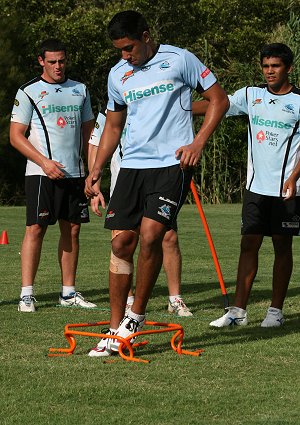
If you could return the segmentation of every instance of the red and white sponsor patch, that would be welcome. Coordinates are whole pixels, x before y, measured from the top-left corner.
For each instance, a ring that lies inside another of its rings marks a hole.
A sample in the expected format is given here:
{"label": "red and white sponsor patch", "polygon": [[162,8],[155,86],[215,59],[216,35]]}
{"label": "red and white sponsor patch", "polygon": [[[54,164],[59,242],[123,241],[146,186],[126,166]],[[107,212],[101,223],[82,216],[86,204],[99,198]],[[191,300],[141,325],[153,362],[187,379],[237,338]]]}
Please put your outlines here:
{"label": "red and white sponsor patch", "polygon": [[203,78],[203,79],[207,77],[210,73],[211,72],[210,69],[206,68],[201,74],[201,78]]}

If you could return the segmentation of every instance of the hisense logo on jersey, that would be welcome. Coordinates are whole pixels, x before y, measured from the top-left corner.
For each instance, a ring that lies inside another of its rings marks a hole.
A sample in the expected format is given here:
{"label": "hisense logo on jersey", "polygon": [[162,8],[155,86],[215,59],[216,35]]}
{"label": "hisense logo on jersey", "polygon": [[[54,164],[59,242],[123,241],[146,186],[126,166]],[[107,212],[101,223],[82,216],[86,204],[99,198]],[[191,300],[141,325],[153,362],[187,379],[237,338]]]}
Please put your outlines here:
{"label": "hisense logo on jersey", "polygon": [[251,120],[252,124],[262,126],[276,128],[283,128],[287,129],[292,127],[293,126],[289,123],[286,123],[281,121],[271,120],[266,120],[258,115],[254,115]]}
{"label": "hisense logo on jersey", "polygon": [[66,112],[71,112],[82,111],[82,105],[56,105],[53,104],[49,105],[42,105],[42,110],[43,114],[49,113]]}
{"label": "hisense logo on jersey", "polygon": [[124,101],[128,104],[137,101],[141,99],[159,95],[170,92],[174,91],[175,87],[172,81],[163,81],[165,82],[159,82],[154,84],[156,85],[151,85],[131,90],[127,91],[123,93]]}

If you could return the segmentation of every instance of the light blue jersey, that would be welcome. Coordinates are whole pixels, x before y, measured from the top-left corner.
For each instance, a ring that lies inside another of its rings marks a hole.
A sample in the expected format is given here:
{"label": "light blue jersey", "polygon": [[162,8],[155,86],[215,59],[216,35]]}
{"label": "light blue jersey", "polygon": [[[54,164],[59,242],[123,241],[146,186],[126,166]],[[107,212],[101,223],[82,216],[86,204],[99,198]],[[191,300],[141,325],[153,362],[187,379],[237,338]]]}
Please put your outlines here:
{"label": "light blue jersey", "polygon": [[[46,157],[59,162],[65,166],[62,170],[67,178],[74,178],[84,176],[84,169],[81,157],[82,144],[81,127],[82,123],[93,119],[94,117],[91,107],[89,94],[85,85],[81,83],[68,79],[63,83],[48,83],[40,77],[32,80],[20,88],[17,93],[12,113],[11,121],[21,123],[30,126],[30,134],[28,139],[33,146]],[[42,169],[34,162],[27,160],[26,175],[45,175]]]}
{"label": "light blue jersey", "polygon": [[201,93],[207,90],[216,82],[216,78],[206,66],[198,60],[196,56],[186,50],[168,45],[160,45],[156,53],[147,63],[140,67],[129,64],[126,60],[122,60],[111,69],[108,80],[108,92],[109,98],[107,109],[111,111],[117,111],[127,107],[127,129],[121,167],[138,169],[167,167],[180,163],[175,156],[176,150],[181,146],[190,144],[194,138],[192,122],[191,93],[193,89]]}
{"label": "light blue jersey", "polygon": [[[268,91],[266,84],[258,87],[245,87],[237,91],[231,96],[229,96],[230,106],[226,116],[247,115],[249,119],[248,132],[248,150],[247,189],[258,194],[280,197],[282,195],[283,185],[294,169],[300,158],[300,131],[299,127],[300,111],[300,90],[295,87],[287,94],[281,95],[276,95]],[[300,196],[300,182],[298,179],[297,186],[297,196]]]}

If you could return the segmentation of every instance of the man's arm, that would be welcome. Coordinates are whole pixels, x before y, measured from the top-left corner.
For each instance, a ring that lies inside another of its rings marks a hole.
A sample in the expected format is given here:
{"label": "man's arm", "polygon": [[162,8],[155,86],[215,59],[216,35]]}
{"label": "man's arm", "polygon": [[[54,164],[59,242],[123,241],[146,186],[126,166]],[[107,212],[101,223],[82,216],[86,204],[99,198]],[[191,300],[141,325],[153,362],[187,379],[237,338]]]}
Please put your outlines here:
{"label": "man's arm", "polygon": [[204,120],[200,130],[195,137],[193,141],[190,145],[180,147],[176,152],[176,157],[180,158],[180,163],[182,168],[189,166],[195,166],[197,163],[208,139],[213,133],[222,119],[229,106],[228,98],[225,92],[217,82],[211,87],[201,94],[208,102],[207,108]]}
{"label": "man's arm", "polygon": [[86,180],[85,192],[88,197],[93,197],[99,193],[99,188],[94,187],[95,183],[98,181],[102,174],[102,171],[105,165],[108,160],[112,155],[116,149],[118,145],[126,119],[126,110],[115,112],[109,111],[107,112],[106,121],[97,152],[97,153],[93,167],[88,176]]}
{"label": "man's arm", "polygon": [[[102,217],[102,213],[99,209],[99,203],[104,210],[106,206],[104,198],[101,192],[100,191],[100,185],[101,177],[94,185],[95,189],[99,192],[96,196],[92,197],[90,203],[92,211],[99,217]],[[88,149],[88,164],[89,172],[91,172],[93,168],[97,154],[98,146],[91,144],[89,144]]]}
{"label": "man's arm", "polygon": [[288,178],[284,183],[283,188],[283,195],[286,201],[287,200],[291,198],[294,198],[296,194],[296,183],[300,176],[300,160],[299,160],[290,176]]}
{"label": "man's arm", "polygon": [[83,147],[84,155],[86,159],[86,161],[88,161],[89,147],[89,143],[88,142],[91,136],[94,126],[94,120],[88,120],[90,121],[83,122],[82,125],[82,129]]}
{"label": "man's arm", "polygon": [[24,124],[16,122],[11,122],[10,129],[10,141],[11,145],[27,158],[32,161],[39,165],[47,176],[51,179],[60,179],[64,178],[64,174],[61,168],[64,168],[64,165],[56,161],[48,159],[37,150],[29,141],[25,136],[28,126]]}
{"label": "man's arm", "polygon": [[205,100],[202,100],[198,101],[194,101],[192,104],[192,112],[193,116],[204,116],[206,113],[209,105],[209,101]]}

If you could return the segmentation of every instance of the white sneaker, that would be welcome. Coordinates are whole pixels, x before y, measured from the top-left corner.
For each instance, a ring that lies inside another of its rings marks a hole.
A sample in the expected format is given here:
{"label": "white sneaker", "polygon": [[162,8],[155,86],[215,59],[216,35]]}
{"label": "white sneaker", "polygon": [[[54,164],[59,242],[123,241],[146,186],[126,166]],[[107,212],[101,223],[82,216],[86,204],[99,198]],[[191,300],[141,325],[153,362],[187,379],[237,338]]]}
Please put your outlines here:
{"label": "white sneaker", "polygon": [[267,314],[265,318],[261,324],[261,327],[277,327],[281,326],[284,322],[285,321],[281,310],[276,308],[270,307],[269,307],[267,311]]}
{"label": "white sneaker", "polygon": [[239,326],[243,326],[248,324],[247,314],[245,310],[240,309],[236,307],[229,307],[225,309],[228,310],[222,317],[216,320],[211,322],[209,325],[213,327],[218,327],[218,328],[222,327],[238,325]]}
{"label": "white sneaker", "polygon": [[28,296],[23,296],[20,300],[18,307],[18,311],[23,312],[35,312],[36,310],[34,304],[35,301],[36,303],[36,299],[31,295],[26,295]]}
{"label": "white sneaker", "polygon": [[177,299],[173,302],[170,302],[169,300],[168,308],[168,312],[170,313],[174,313],[178,316],[184,317],[188,317],[193,316],[193,314],[186,305],[182,299],[179,299],[175,298]]}
{"label": "white sneaker", "polygon": [[[116,332],[116,336],[117,335],[125,339],[126,338],[135,333],[140,331],[144,325],[145,320],[144,320],[140,322],[137,320],[127,315],[122,320],[119,327]],[[119,340],[114,340],[111,344],[111,349],[117,351],[120,344]],[[135,337],[130,340],[132,344],[135,339]]]}
{"label": "white sneaker", "polygon": [[72,306],[76,307],[87,308],[87,309],[96,308],[97,306],[96,304],[86,301],[80,292],[72,292],[69,296],[63,297],[61,293],[59,297],[59,302],[61,306],[68,307]]}
{"label": "white sneaker", "polygon": [[[111,348],[111,345],[114,340],[110,338],[102,338],[98,344],[93,348],[92,348],[88,354],[88,356],[93,357],[105,357],[110,356],[116,351]],[[101,333],[106,333],[112,335],[116,333],[108,329],[106,330],[101,331]]]}

